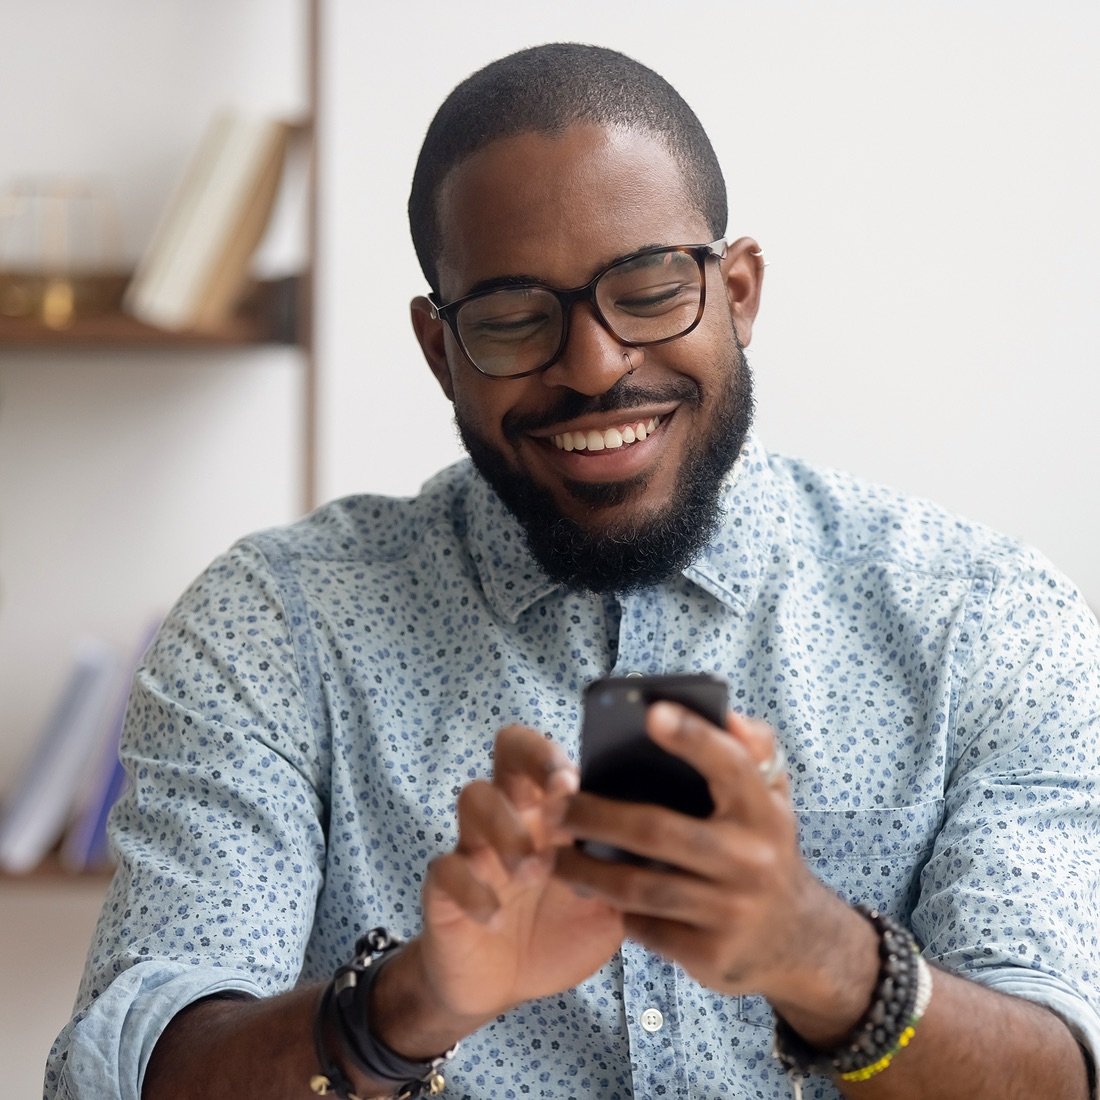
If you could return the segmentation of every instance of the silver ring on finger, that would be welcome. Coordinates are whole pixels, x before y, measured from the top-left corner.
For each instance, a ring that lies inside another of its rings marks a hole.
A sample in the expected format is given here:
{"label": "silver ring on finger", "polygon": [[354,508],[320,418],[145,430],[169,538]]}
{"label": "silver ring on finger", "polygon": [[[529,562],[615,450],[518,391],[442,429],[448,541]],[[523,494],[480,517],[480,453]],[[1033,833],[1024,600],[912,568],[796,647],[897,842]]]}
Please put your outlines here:
{"label": "silver ring on finger", "polygon": [[758,766],[762,781],[769,787],[774,786],[785,770],[785,763],[780,754],[778,746],[773,749],[772,755],[765,761],[761,762]]}

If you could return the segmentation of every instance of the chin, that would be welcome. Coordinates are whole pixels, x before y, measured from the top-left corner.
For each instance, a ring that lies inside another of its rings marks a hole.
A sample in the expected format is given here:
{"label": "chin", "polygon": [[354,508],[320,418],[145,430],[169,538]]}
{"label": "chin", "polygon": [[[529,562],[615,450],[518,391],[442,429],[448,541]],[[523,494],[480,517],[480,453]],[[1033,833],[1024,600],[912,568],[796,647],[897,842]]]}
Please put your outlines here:
{"label": "chin", "polygon": [[[514,462],[517,455],[504,453],[455,412],[458,430],[475,467],[521,524],[531,553],[548,577],[574,590],[598,592],[636,590],[662,582],[686,568],[716,534],[722,520],[721,495],[725,477],[739,455],[751,426],[753,407],[751,373],[739,344],[734,361],[727,365],[728,388],[719,395],[709,426],[691,438],[673,473],[664,463],[637,476],[607,483],[563,480],[552,490]],[[675,482],[669,487],[660,484],[670,478]]]}
{"label": "chin", "polygon": [[557,503],[560,512],[584,527],[610,529],[628,525],[642,516],[657,514],[667,506],[669,493],[659,503],[652,499],[653,476],[647,473],[616,482],[596,483],[566,480],[562,485]]}

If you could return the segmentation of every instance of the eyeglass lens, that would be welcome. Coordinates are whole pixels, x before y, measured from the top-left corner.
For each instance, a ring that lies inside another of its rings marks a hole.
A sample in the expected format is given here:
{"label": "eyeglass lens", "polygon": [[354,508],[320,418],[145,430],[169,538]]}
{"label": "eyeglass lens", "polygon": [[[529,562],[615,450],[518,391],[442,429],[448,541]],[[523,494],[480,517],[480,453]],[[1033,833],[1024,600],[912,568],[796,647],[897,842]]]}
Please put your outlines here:
{"label": "eyeglass lens", "polygon": [[[594,284],[594,301],[605,323],[618,338],[633,343],[653,343],[676,337],[691,328],[698,319],[703,288],[703,267],[692,252],[672,250],[633,257],[607,269]],[[561,301],[550,289],[535,286],[500,289],[462,304],[455,323],[467,354],[482,372],[502,376],[533,372],[551,361],[559,350],[565,319]]]}

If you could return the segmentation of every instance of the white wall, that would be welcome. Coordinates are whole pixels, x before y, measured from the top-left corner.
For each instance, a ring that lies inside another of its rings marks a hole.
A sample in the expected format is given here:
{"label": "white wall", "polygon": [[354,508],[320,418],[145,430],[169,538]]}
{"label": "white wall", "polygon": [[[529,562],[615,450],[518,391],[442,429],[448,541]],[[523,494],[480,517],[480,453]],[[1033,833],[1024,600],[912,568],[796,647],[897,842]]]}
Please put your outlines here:
{"label": "white wall", "polygon": [[481,64],[514,48],[554,39],[590,41],[618,48],[657,68],[682,91],[705,123],[726,171],[731,197],[730,236],[755,235],[769,259],[763,308],[750,352],[758,383],[759,423],[767,445],[917,492],[1024,538],[1044,550],[1100,607],[1100,515],[1094,483],[1100,459],[1100,378],[1095,355],[1100,240],[1100,150],[1095,112],[1100,96],[1100,6],[1083,1],[1046,5],[1009,0],[817,3],[707,0],[679,5],[615,1],[517,5],[509,0],[379,7],[354,0],[330,0],[327,9],[323,177],[325,252],[320,333],[324,366],[322,480],[325,496],[361,490],[411,492],[433,470],[459,453],[446,406],[420,357],[407,322],[407,301],[424,288],[408,238],[404,207],[417,149],[433,111],[454,84]]}

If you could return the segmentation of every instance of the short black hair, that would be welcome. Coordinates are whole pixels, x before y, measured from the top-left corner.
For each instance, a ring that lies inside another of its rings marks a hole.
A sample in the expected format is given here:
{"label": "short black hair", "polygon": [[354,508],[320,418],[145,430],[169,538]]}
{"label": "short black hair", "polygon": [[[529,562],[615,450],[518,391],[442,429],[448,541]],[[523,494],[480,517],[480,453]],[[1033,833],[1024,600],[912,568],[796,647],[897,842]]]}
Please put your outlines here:
{"label": "short black hair", "polygon": [[680,167],[689,196],[707,222],[713,240],[724,234],[728,217],[725,181],[709,138],[692,109],[666,80],[638,61],[607,48],[575,43],[554,43],[524,49],[489,64],[460,83],[441,105],[430,125],[416,164],[408,207],[412,239],[423,272],[433,291],[439,294],[438,259],[442,246],[442,230],[437,217],[437,196],[446,177],[460,162],[494,141],[526,132],[555,133],[580,122],[645,131],[662,142]]}

